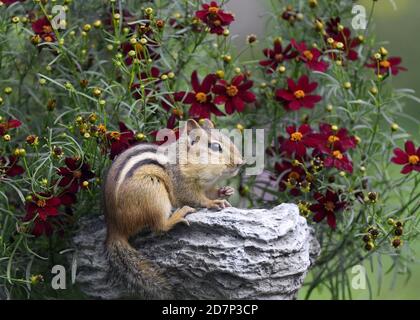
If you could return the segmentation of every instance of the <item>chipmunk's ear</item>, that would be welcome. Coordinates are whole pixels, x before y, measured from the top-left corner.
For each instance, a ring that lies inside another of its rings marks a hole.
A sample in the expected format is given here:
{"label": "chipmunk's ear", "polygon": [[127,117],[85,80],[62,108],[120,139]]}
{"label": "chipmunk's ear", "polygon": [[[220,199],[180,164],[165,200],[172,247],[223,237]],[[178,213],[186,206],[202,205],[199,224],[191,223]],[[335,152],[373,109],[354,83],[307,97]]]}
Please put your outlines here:
{"label": "chipmunk's ear", "polygon": [[213,122],[208,119],[201,119],[200,122],[201,127],[205,130],[210,130],[215,128],[214,124],[213,123]]}
{"label": "chipmunk's ear", "polygon": [[188,135],[192,130],[199,129],[200,127],[200,126],[196,121],[192,119],[188,119],[186,125],[186,130]]}

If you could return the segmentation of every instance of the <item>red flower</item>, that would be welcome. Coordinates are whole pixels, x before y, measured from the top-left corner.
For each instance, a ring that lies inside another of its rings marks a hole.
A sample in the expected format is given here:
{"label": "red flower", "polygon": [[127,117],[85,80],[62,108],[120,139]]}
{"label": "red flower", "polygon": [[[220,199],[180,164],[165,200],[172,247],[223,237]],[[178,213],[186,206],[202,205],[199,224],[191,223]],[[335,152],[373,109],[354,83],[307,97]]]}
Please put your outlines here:
{"label": "red flower", "polygon": [[231,83],[229,83],[224,80],[220,80],[218,84],[214,85],[213,92],[217,95],[214,101],[217,104],[225,103],[225,109],[227,114],[232,114],[236,111],[240,112],[244,111],[245,103],[250,103],[255,102],[256,99],[255,94],[248,90],[253,86],[253,82],[248,80],[242,75],[238,75],[232,79]]}
{"label": "red flower", "polygon": [[66,158],[65,163],[67,167],[60,167],[58,170],[58,174],[63,177],[60,181],[58,185],[67,189],[68,192],[73,193],[78,193],[79,187],[83,187],[83,182],[87,181],[95,177],[94,173],[90,169],[90,165],[74,158]]}
{"label": "red flower", "polygon": [[320,124],[320,133],[312,134],[311,137],[316,143],[316,148],[322,152],[329,153],[333,150],[340,150],[342,153],[350,149],[354,149],[357,145],[356,138],[348,135],[348,131],[344,128],[333,128],[333,125],[322,123],[324,124]]}
{"label": "red flower", "polygon": [[288,83],[288,89],[277,89],[276,94],[277,99],[283,103],[286,110],[293,111],[300,110],[302,107],[312,109],[315,105],[317,103],[322,100],[322,97],[317,95],[309,95],[318,87],[318,83],[314,82],[310,83],[309,78],[305,75],[303,75],[296,84],[290,77],[287,81]]}
{"label": "red flower", "polygon": [[378,75],[386,75],[390,73],[395,76],[396,74],[397,76],[400,71],[407,71],[407,69],[401,66],[400,65],[402,61],[403,60],[399,57],[395,57],[383,58],[380,60],[374,59],[376,58],[371,57],[372,63],[370,64],[366,64],[366,67],[374,69],[376,69]]}
{"label": "red flower", "polygon": [[59,197],[61,204],[67,208],[72,207],[70,206],[74,204],[77,202],[77,198],[75,193],[72,193],[66,190],[64,192],[59,195]]}
{"label": "red flower", "polygon": [[22,123],[18,120],[14,119],[15,120],[8,120],[7,122],[1,123],[0,124],[0,136],[3,136],[7,133],[9,129],[16,128],[20,127]]}
{"label": "red flower", "polygon": [[224,12],[214,0],[209,4],[203,4],[202,6],[203,10],[196,11],[196,17],[206,24],[210,28],[210,32],[214,34],[222,35],[224,31],[224,27],[230,25],[234,21],[234,17],[232,14]]}
{"label": "red flower", "polygon": [[342,151],[338,150],[331,150],[325,155],[324,162],[324,166],[328,168],[334,167],[340,170],[346,171],[350,173],[353,173],[353,164],[350,160]]}
{"label": "red flower", "polygon": [[[346,27],[342,29],[339,27],[341,19],[338,17],[334,19],[332,18],[327,24],[326,32],[327,32],[326,38],[332,38],[335,43],[331,44],[333,49],[337,49],[337,43],[341,43],[344,45],[341,49],[345,52],[346,56],[350,61],[354,61],[358,59],[358,53],[354,49],[360,45],[361,41],[357,38],[352,38],[350,29]],[[338,58],[336,53],[330,53],[331,58],[335,60]]]}
{"label": "red flower", "polygon": [[10,177],[14,177],[20,175],[25,171],[23,167],[22,167],[17,164],[18,160],[15,156],[11,156],[7,158],[5,157],[0,157],[0,173],[2,173],[2,172],[6,175]]}
{"label": "red flower", "polygon": [[292,50],[292,46],[290,43],[283,51],[282,42],[277,38],[274,42],[274,48],[272,49],[267,48],[263,50],[264,55],[269,59],[265,60],[261,60],[259,63],[260,65],[268,68],[266,73],[270,74],[274,72],[280,64],[287,60],[293,59],[298,56],[298,52]]}
{"label": "red flower", "polygon": [[112,160],[118,155],[130,147],[135,144],[134,132],[128,129],[124,123],[120,122],[119,125],[120,132],[116,131],[111,132],[107,133],[106,137],[108,142],[110,146],[110,159]]}
{"label": "red flower", "polygon": [[32,195],[32,199],[27,203],[26,208],[27,213],[34,216],[38,212],[38,216],[41,220],[46,221],[48,217],[53,216],[58,216],[58,208],[61,204],[60,198],[56,197],[52,197],[48,194],[40,194],[41,198],[35,195]]}
{"label": "red flower", "polygon": [[[47,236],[51,236],[54,230],[52,218],[56,218],[58,215],[58,208],[61,204],[61,200],[57,197],[53,197],[48,194],[40,194],[40,197],[33,195],[31,200],[27,202],[26,207],[26,214],[22,221],[30,221],[34,219],[34,225],[32,230],[32,234],[38,237],[45,233]],[[60,221],[55,221],[58,223]]]}
{"label": "red flower", "polygon": [[405,143],[405,151],[399,148],[394,149],[395,156],[390,160],[395,164],[404,165],[403,169],[401,171],[402,174],[407,174],[413,171],[420,172],[420,147],[416,150],[415,146],[412,140]]}
{"label": "red flower", "polygon": [[275,169],[276,173],[280,175],[279,187],[279,191],[284,192],[288,188],[290,188],[290,194],[294,196],[299,196],[301,193],[299,186],[301,183],[305,181],[306,175],[305,171],[301,165],[295,165],[288,161],[282,161],[281,163],[277,162],[275,165]]}
{"label": "red flower", "polygon": [[312,139],[309,138],[312,130],[308,124],[302,124],[297,130],[295,125],[289,126],[285,129],[289,135],[289,139],[284,139],[280,149],[285,150],[287,154],[291,155],[296,154],[296,157],[303,158],[306,154],[307,148],[313,146]]}
{"label": "red flower", "polygon": [[325,196],[319,193],[314,193],[314,199],[319,203],[313,204],[308,208],[315,213],[314,217],[314,221],[319,222],[323,220],[326,216],[328,225],[333,229],[337,228],[336,227],[336,218],[335,214],[341,210],[346,206],[346,202],[339,202],[339,196],[335,193],[328,189]]}
{"label": "red flower", "polygon": [[198,119],[206,118],[210,118],[210,114],[212,113],[218,116],[222,116],[225,114],[219,110],[215,105],[212,100],[211,90],[216,81],[216,77],[213,73],[206,76],[201,85],[198,78],[197,71],[194,71],[191,76],[191,80],[192,88],[195,92],[179,92],[174,95],[176,101],[182,101],[186,104],[191,104],[191,107],[189,111],[189,115],[193,118]]}
{"label": "red flower", "polygon": [[309,50],[306,45],[304,41],[299,44],[293,39],[292,38],[291,42],[294,48],[296,48],[300,54],[299,59],[300,60],[304,62],[309,69],[314,71],[325,72],[328,68],[329,64],[319,59],[322,57],[322,53],[317,49],[313,48]]}
{"label": "red flower", "polygon": [[39,19],[32,23],[32,29],[36,35],[40,36],[41,39],[45,42],[51,43],[52,42],[56,41],[56,37],[54,31],[50,22],[47,17],[44,17]]}

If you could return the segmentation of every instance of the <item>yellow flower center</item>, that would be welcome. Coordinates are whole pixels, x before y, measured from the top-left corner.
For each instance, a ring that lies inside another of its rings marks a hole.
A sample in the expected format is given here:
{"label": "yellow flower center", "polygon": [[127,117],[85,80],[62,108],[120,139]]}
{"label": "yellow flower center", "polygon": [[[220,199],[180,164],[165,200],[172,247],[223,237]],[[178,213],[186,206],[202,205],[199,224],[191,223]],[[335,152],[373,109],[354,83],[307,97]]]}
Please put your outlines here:
{"label": "yellow flower center", "polygon": [[334,152],[332,153],[335,158],[339,160],[343,159],[343,154],[338,150],[334,150],[336,151],[332,151]]}
{"label": "yellow flower center", "polygon": [[213,7],[211,7],[208,9],[209,13],[213,14],[217,14],[218,13],[220,9],[217,7],[211,6]]}
{"label": "yellow flower center", "polygon": [[296,180],[296,181],[300,179],[300,176],[297,172],[293,171],[288,175],[289,180],[290,179]]}
{"label": "yellow flower center", "polygon": [[416,165],[420,162],[420,158],[416,155],[411,155],[410,157],[409,155],[408,162],[412,165]]}
{"label": "yellow flower center", "polygon": [[53,31],[51,26],[47,25],[46,25],[42,27],[44,33],[51,33]]}
{"label": "yellow flower center", "polygon": [[340,141],[340,138],[334,135],[330,135],[328,138],[328,143],[331,144],[332,144],[336,142]]}
{"label": "yellow flower center", "polygon": [[275,60],[279,62],[283,61],[284,56],[282,56],[284,55],[279,53],[274,56]]}
{"label": "yellow flower center", "polygon": [[311,51],[307,50],[306,49],[303,53],[303,55],[304,55],[306,59],[310,61],[313,60],[314,57]]}
{"label": "yellow flower center", "polygon": [[73,172],[73,177],[78,179],[78,177],[79,179],[82,175],[81,171],[77,170]]}
{"label": "yellow flower center", "polygon": [[110,137],[114,140],[119,140],[120,138],[120,133],[115,131],[114,131],[110,133]]}
{"label": "yellow flower center", "polygon": [[293,133],[292,132],[290,140],[293,141],[298,142],[296,141],[301,141],[303,137],[302,133],[298,131]]}
{"label": "yellow flower center", "polygon": [[141,53],[144,52],[144,46],[142,44],[138,43],[136,43],[135,46],[135,50],[137,53]]}
{"label": "yellow flower center", "polygon": [[37,206],[42,208],[46,206],[46,201],[42,199],[41,199],[37,201],[36,204]]}
{"label": "yellow flower center", "polygon": [[380,66],[384,68],[390,68],[391,64],[388,60],[385,60],[380,62]]}
{"label": "yellow flower center", "polygon": [[334,211],[335,207],[335,204],[333,202],[329,201],[327,201],[324,205],[325,209],[329,211]]}
{"label": "yellow flower center", "polygon": [[98,132],[102,134],[106,132],[106,128],[104,124],[100,124],[98,127]]}
{"label": "yellow flower center", "polygon": [[172,110],[173,115],[174,115],[181,118],[182,116],[183,118],[183,110],[176,108]]}
{"label": "yellow flower center", "polygon": [[207,100],[207,96],[206,94],[202,92],[198,92],[195,96],[197,101],[200,103],[205,103]]}
{"label": "yellow flower center", "polygon": [[226,90],[227,94],[232,97],[233,97],[237,95],[239,91],[237,87],[232,85],[231,85],[226,88]]}
{"label": "yellow flower center", "polygon": [[52,37],[49,36],[45,36],[47,37],[44,37],[44,41],[47,42],[53,42],[53,41]]}
{"label": "yellow flower center", "polygon": [[221,26],[221,24],[222,24],[220,20],[216,20],[212,23],[216,26]]}
{"label": "yellow flower center", "polygon": [[303,99],[305,96],[305,92],[302,90],[298,90],[294,92],[294,96],[298,99]]}

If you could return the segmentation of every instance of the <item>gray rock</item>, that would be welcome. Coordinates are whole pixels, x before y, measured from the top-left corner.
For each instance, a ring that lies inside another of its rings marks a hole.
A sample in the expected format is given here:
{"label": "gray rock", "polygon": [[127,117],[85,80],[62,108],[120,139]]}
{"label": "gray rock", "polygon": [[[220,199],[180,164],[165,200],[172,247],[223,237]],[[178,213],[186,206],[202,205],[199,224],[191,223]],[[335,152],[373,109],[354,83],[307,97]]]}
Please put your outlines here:
{"label": "gray rock", "polygon": [[[219,212],[203,210],[187,216],[190,226],[178,225],[168,233],[162,235],[142,234],[133,239],[132,244],[148,259],[160,268],[173,289],[174,296],[179,299],[294,299],[313,260],[318,255],[319,247],[304,218],[300,216],[297,206],[292,204],[283,204],[271,209],[249,209],[227,208]],[[96,217],[82,221],[80,233],[73,239],[77,250],[77,276],[76,281],[83,292],[90,298],[113,299],[132,297],[120,284],[111,284],[107,276],[107,266],[103,246],[106,231],[103,219]]]}

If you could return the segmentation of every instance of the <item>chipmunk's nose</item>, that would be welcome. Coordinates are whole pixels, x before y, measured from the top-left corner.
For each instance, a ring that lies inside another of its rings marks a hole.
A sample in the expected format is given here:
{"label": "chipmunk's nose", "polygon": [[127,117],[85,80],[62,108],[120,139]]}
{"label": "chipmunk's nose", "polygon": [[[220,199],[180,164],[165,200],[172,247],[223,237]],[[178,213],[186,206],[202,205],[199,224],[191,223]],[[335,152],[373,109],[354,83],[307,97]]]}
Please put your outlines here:
{"label": "chipmunk's nose", "polygon": [[246,163],[244,159],[240,158],[237,163],[237,165],[238,167],[242,167]]}

